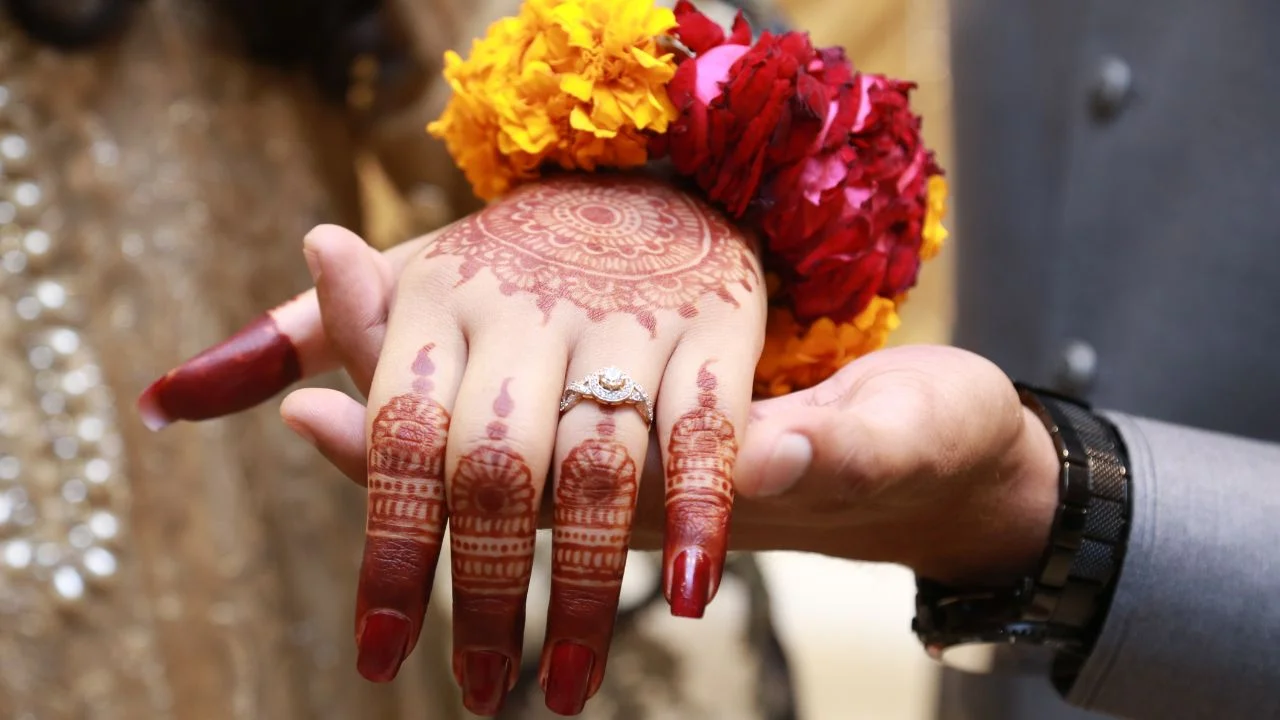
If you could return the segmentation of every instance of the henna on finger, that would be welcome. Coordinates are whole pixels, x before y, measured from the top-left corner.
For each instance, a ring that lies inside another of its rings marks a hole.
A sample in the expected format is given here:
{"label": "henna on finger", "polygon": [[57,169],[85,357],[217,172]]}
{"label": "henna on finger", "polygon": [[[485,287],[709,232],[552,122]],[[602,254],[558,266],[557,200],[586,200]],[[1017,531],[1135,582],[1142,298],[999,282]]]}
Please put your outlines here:
{"label": "henna on finger", "polygon": [[462,456],[454,470],[450,490],[454,636],[453,671],[463,691],[464,706],[475,715],[496,715],[518,675],[524,627],[526,598],[533,560],[538,508],[537,493],[527,461],[506,442],[508,429],[505,421],[515,407],[508,390],[511,379],[506,379],[493,406],[494,420],[485,428],[486,440]]}
{"label": "henna on finger", "polygon": [[446,515],[443,470],[445,446],[451,415],[432,397],[434,368],[429,355],[434,346],[428,345],[421,350],[412,368],[416,377],[412,391],[393,397],[380,409],[373,422],[368,460],[368,515],[365,546],[358,587],[356,609],[357,668],[370,681],[385,682],[392,680],[417,641],[442,544]]}
{"label": "henna on finger", "polygon": [[583,440],[564,457],[555,491],[553,538],[552,583],[540,677],[548,709],[563,715],[577,715],[601,684],[614,627],[638,488],[637,466],[625,445],[614,438],[613,408],[601,408],[606,414],[597,427],[597,437]]}
{"label": "henna on finger", "polygon": [[[217,418],[251,408],[265,401],[304,377],[331,368],[335,363],[318,332],[319,310],[314,291],[308,291],[257,318],[228,339],[202,352],[168,373],[148,387],[136,401],[139,414],[148,428],[157,431],[179,420],[196,421]],[[315,325],[317,333],[300,332],[295,328],[305,328]]]}
{"label": "henna on finger", "polygon": [[664,545],[664,588],[674,616],[700,618],[718,588],[727,552],[729,522],[734,498],[732,471],[738,448],[735,429],[728,415],[719,409],[716,392],[718,381],[706,362],[700,369],[697,380],[699,388],[698,405],[680,416],[673,425],[668,445],[666,472],[666,531]]}

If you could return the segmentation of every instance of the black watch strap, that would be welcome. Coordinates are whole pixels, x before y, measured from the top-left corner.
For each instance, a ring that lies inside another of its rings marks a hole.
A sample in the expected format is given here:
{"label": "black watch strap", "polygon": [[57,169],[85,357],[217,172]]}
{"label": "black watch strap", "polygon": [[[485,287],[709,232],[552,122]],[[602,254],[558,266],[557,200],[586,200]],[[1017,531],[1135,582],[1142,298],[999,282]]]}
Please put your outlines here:
{"label": "black watch strap", "polygon": [[1080,401],[1016,383],[1021,402],[1038,417],[1050,433],[1060,459],[1059,485],[1060,499],[1047,546],[1035,574],[1024,578],[1012,588],[951,588],[923,579],[918,580],[917,615],[913,627],[933,656],[948,647],[968,643],[1030,643],[1060,650],[1053,673],[1060,686],[1070,683],[1093,645],[1123,560],[1131,511],[1127,457],[1120,436],[1112,425]]}
{"label": "black watch strap", "polygon": [[1087,631],[1099,613],[1099,607],[1118,572],[1123,556],[1130,505],[1127,463],[1117,432],[1108,422],[1077,401],[1019,385],[1020,400],[1040,418],[1052,436],[1061,461],[1059,507],[1027,611],[1030,619]]}

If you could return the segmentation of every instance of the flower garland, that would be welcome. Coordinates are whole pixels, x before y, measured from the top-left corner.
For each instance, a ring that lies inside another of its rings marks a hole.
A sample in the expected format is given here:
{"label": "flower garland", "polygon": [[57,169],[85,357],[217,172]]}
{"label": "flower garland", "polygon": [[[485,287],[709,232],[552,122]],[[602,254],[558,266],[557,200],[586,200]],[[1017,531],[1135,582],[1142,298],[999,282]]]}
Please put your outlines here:
{"label": "flower garland", "polygon": [[915,284],[921,264],[936,255],[948,234],[942,225],[948,187],[920,135],[921,122],[908,105],[913,84],[855,71],[841,48],[815,48],[805,33],[762,34],[756,41],[741,13],[729,32],[682,0],[671,10],[655,7],[652,0],[526,0],[517,16],[495,22],[466,59],[448,52],[444,74],[453,89],[452,100],[428,132],[442,139],[479,197],[490,201],[549,166],[588,172],[601,168],[633,168],[664,157],[732,218],[752,223],[763,235],[771,306],[764,350],[756,370],[756,394],[769,397],[816,385],[855,358],[882,347],[900,321],[896,311]]}

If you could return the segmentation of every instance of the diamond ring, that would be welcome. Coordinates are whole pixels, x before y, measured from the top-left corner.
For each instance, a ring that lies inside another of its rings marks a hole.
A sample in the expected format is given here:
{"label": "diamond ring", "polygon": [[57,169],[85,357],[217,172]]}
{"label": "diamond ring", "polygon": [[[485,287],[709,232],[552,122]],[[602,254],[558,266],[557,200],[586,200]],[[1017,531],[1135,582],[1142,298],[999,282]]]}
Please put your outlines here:
{"label": "diamond ring", "polygon": [[627,404],[632,405],[643,415],[648,425],[652,425],[654,414],[653,403],[640,385],[616,367],[608,367],[587,375],[583,380],[570,383],[563,394],[560,406],[562,414],[582,400],[589,399],[605,405],[614,406]]}

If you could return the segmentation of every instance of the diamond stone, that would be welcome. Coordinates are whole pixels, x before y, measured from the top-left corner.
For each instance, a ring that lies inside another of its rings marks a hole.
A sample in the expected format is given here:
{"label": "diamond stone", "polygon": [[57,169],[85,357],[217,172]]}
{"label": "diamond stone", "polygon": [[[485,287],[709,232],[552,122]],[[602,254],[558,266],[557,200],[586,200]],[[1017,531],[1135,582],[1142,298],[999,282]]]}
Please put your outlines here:
{"label": "diamond stone", "polygon": [[614,367],[608,367],[602,371],[600,382],[603,387],[610,390],[618,390],[625,384],[625,377],[619,369]]}

